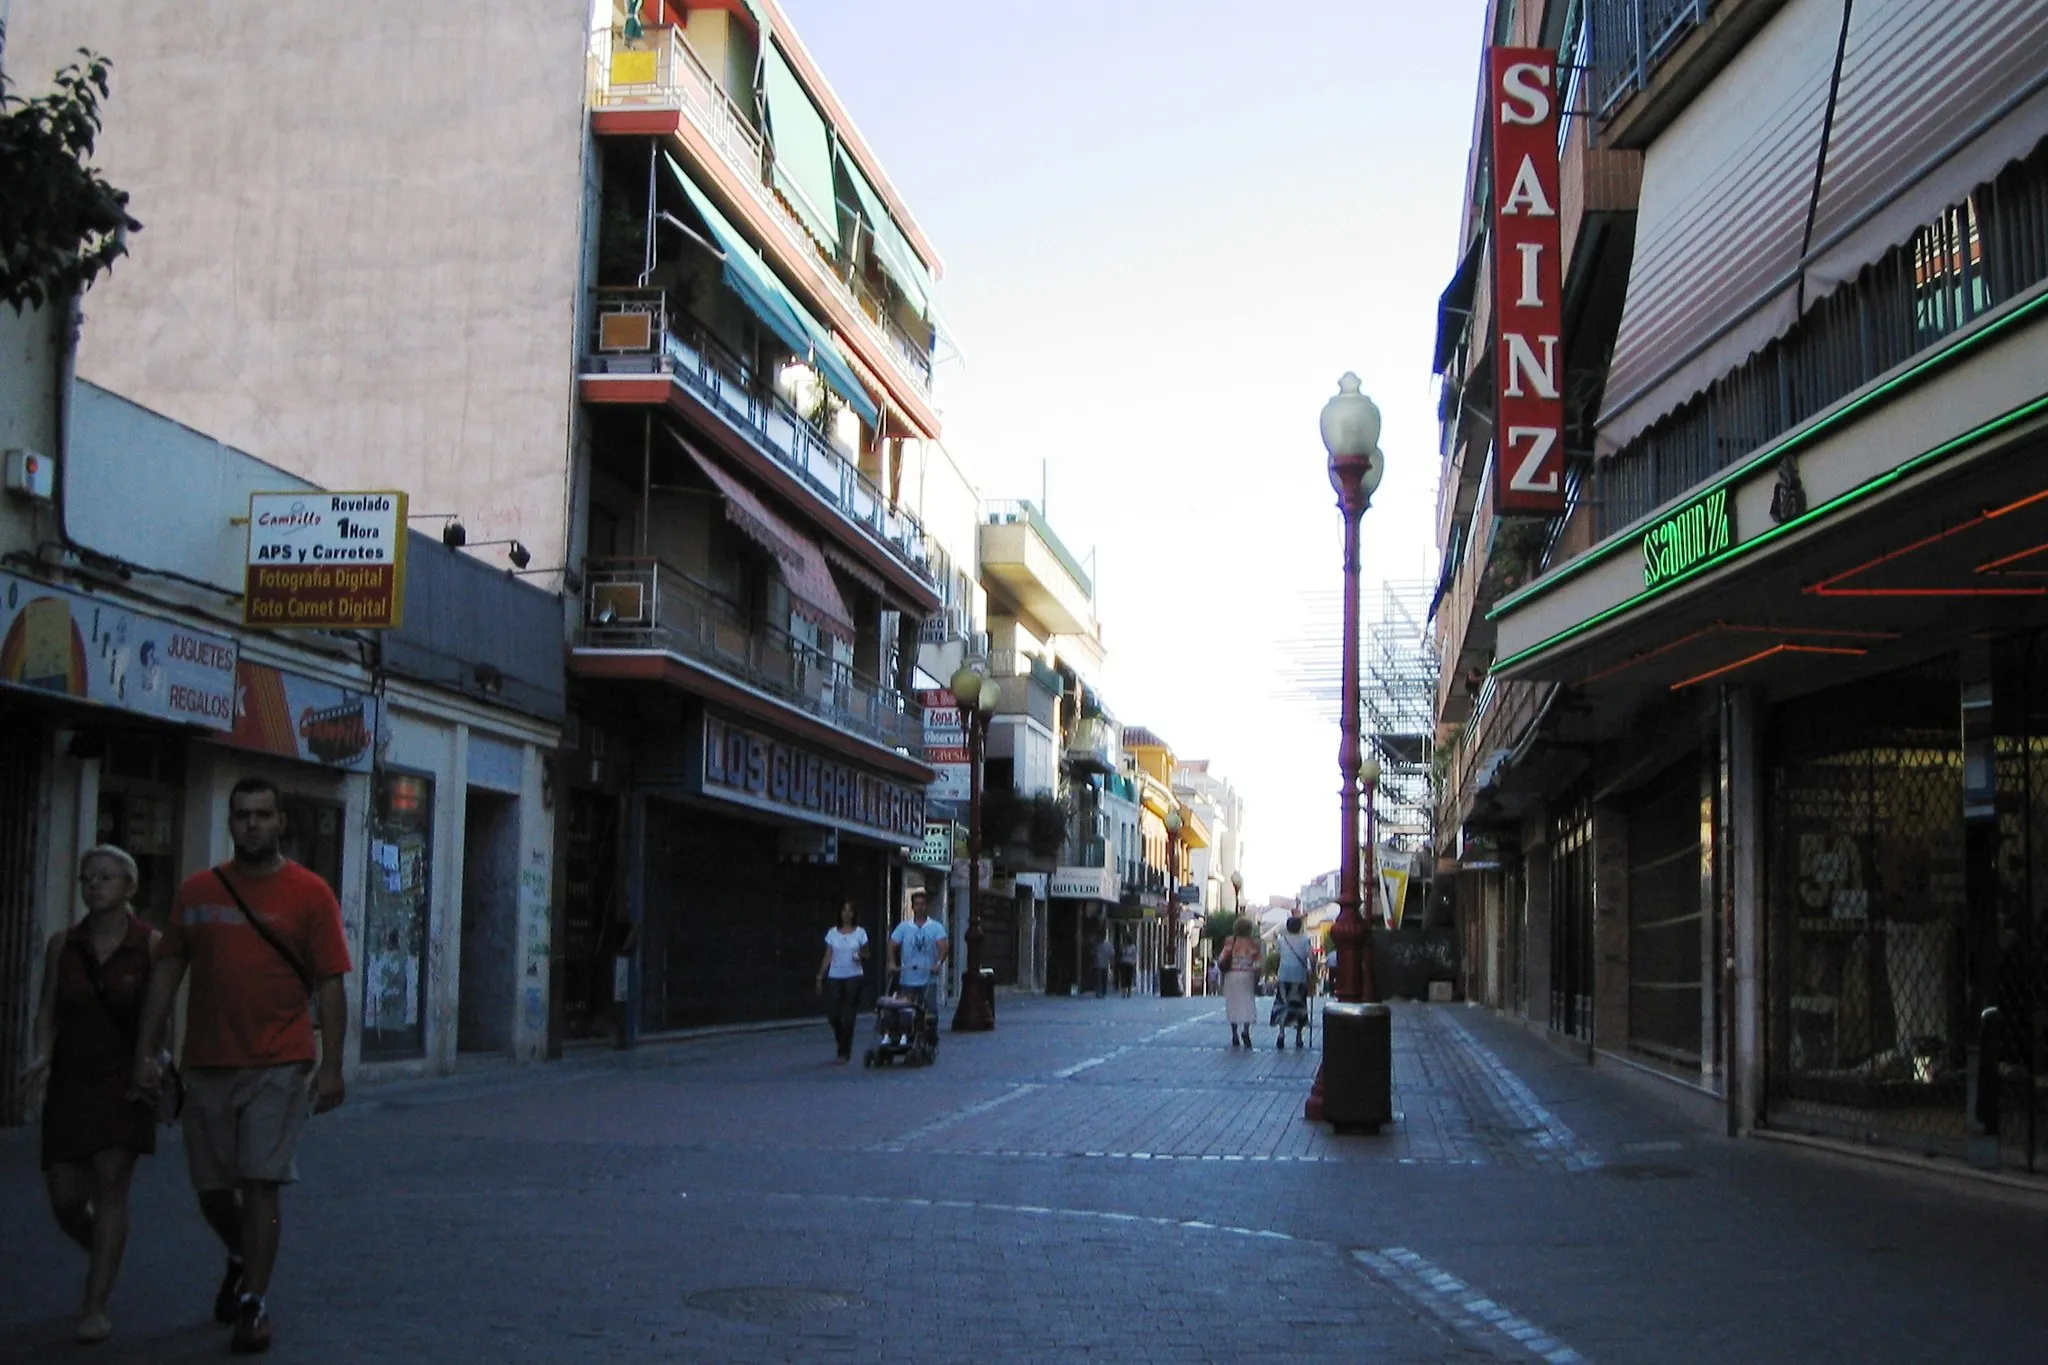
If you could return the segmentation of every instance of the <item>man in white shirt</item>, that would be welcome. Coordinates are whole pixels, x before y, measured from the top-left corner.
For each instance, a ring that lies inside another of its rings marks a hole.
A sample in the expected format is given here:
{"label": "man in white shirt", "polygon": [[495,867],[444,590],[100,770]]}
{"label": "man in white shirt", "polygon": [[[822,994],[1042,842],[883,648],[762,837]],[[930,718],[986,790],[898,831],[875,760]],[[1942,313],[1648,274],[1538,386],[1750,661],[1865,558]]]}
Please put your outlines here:
{"label": "man in white shirt", "polygon": [[947,958],[950,945],[944,925],[928,917],[928,894],[919,888],[911,893],[912,919],[898,924],[889,936],[889,969],[898,975],[898,994],[912,998],[922,997],[928,1009],[935,1011],[939,1008],[938,984],[942,967]]}

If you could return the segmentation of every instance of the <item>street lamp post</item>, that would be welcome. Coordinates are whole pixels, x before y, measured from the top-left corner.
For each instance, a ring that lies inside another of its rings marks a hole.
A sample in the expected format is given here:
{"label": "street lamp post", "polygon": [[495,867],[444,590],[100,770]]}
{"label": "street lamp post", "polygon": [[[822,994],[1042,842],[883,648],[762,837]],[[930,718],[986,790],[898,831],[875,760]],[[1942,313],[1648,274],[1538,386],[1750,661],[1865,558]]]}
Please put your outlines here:
{"label": "street lamp post", "polygon": [[[1363,872],[1364,891],[1361,914],[1368,930],[1374,927],[1383,927],[1384,908],[1378,904],[1379,885],[1377,873],[1377,786],[1381,773],[1381,765],[1375,756],[1367,755],[1361,768],[1366,819]],[[1371,975],[1369,953],[1366,968],[1366,1000],[1377,998],[1376,982]]]}
{"label": "street lamp post", "polygon": [[[1363,760],[1360,707],[1359,619],[1360,593],[1360,523],[1384,472],[1384,457],[1377,444],[1382,426],[1379,410],[1363,392],[1358,375],[1348,372],[1339,379],[1339,392],[1326,403],[1320,417],[1321,434],[1328,454],[1327,469],[1344,523],[1344,582],[1340,765],[1341,772],[1339,910],[1329,934],[1339,956],[1334,989],[1338,1002],[1356,1004],[1374,998],[1369,952],[1369,930],[1361,912],[1361,854],[1358,816]],[[1321,1119],[1323,1086],[1321,1066],[1305,1112],[1311,1120]]]}
{"label": "street lamp post", "polygon": [[961,979],[961,994],[951,1026],[954,1031],[988,1031],[995,1027],[992,985],[982,976],[984,928],[979,906],[983,756],[987,727],[1001,695],[998,683],[966,663],[950,678],[950,687],[960,708],[968,742],[970,775],[968,909],[966,969]]}

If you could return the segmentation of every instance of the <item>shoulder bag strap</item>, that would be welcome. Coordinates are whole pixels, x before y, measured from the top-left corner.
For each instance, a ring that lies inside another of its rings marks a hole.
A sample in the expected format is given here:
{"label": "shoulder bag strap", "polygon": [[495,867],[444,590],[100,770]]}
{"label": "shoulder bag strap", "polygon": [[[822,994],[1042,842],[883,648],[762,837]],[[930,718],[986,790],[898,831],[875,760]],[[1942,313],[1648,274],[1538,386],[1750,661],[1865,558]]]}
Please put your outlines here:
{"label": "shoulder bag strap", "polygon": [[67,935],[67,950],[78,951],[84,974],[96,1002],[132,1051],[136,1042],[135,1031],[123,1025],[111,1002],[106,997],[99,971],[100,964],[91,948],[90,936],[81,941],[74,935]]}
{"label": "shoulder bag strap", "polygon": [[281,957],[300,981],[309,998],[314,992],[314,983],[310,974],[297,957],[262,919],[254,914],[241,895],[227,878],[223,869],[217,866],[213,870],[215,876],[248,922]]}

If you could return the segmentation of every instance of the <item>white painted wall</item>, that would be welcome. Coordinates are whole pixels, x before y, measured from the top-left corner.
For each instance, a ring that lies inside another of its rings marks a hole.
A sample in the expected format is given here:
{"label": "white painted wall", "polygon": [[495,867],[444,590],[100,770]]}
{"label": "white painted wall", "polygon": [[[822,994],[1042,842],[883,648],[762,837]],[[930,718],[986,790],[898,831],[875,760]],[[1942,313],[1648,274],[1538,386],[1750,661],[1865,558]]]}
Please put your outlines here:
{"label": "white painted wall", "polygon": [[125,260],[87,296],[80,375],[329,488],[405,488],[416,510],[461,512],[473,540],[519,537],[543,564],[563,562],[582,223],[584,0],[511,0],[486,8],[369,0],[324,7],[148,0],[12,0],[6,59],[20,95],[36,94],[75,48],[88,45],[116,63],[96,163],[144,224]]}

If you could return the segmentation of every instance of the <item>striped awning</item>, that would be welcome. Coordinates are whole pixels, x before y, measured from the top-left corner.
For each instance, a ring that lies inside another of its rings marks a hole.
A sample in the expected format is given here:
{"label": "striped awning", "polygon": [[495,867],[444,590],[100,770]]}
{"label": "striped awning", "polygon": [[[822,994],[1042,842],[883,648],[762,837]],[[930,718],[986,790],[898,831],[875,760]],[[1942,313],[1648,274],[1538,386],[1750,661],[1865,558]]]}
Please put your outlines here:
{"label": "striped awning", "polygon": [[823,550],[815,540],[768,508],[761,498],[713,460],[685,443],[684,448],[697,466],[716,487],[724,500],[728,521],[776,559],[791,595],[793,610],[828,633],[850,641],[858,635],[855,622],[835,584]]}

